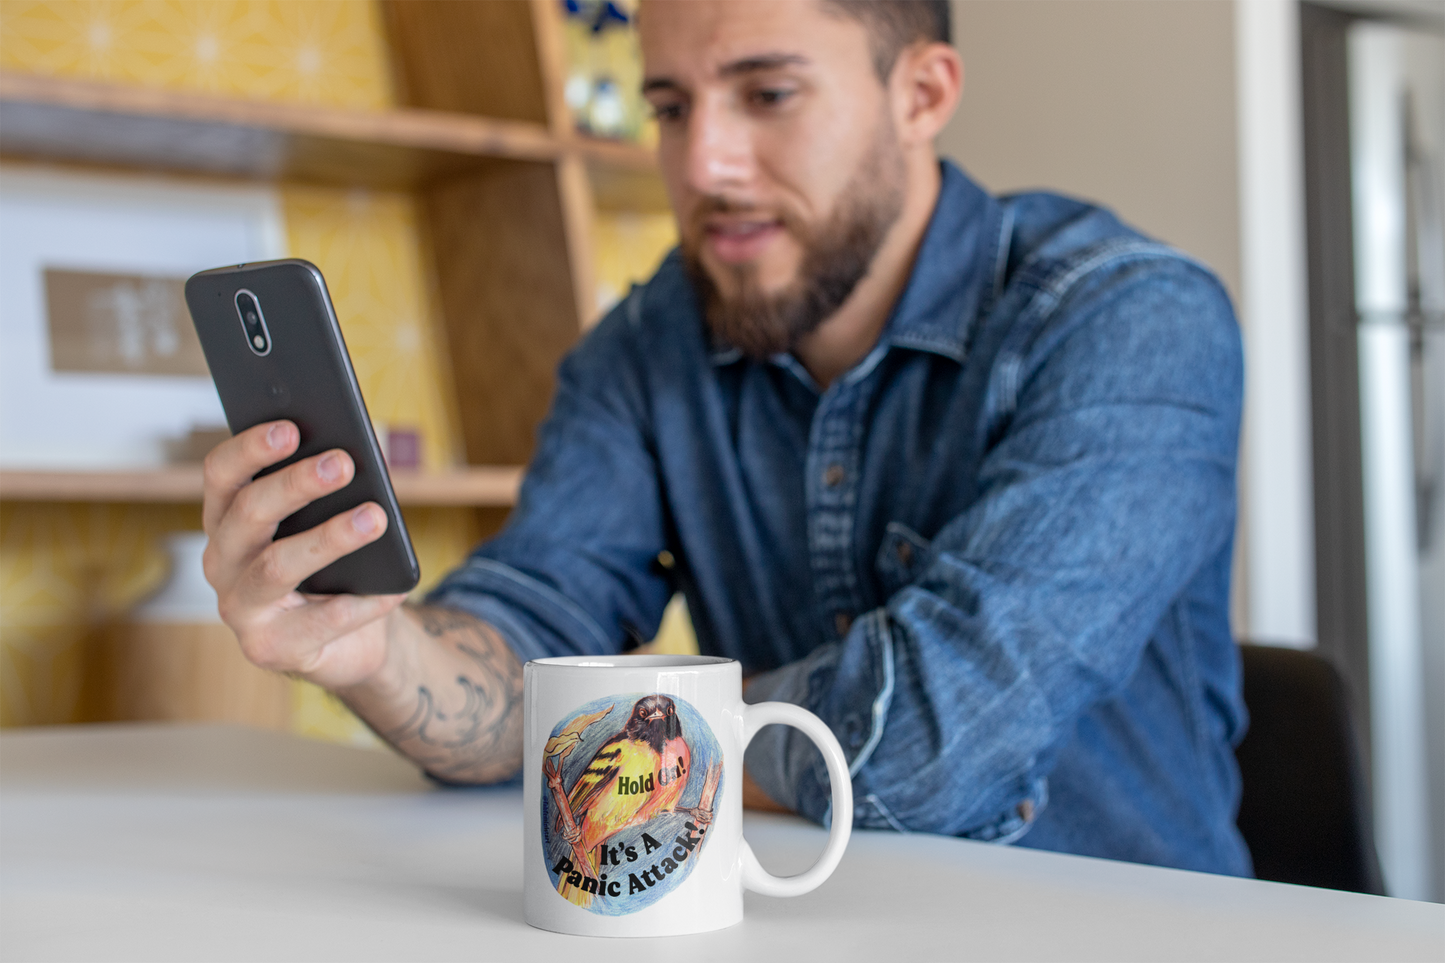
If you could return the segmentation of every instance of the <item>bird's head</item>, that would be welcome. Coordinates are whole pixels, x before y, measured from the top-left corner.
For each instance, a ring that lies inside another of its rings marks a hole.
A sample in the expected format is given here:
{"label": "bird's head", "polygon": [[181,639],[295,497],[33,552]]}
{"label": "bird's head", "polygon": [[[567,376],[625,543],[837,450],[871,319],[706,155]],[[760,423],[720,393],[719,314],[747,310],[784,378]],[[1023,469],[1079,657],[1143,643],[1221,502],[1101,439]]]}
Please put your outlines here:
{"label": "bird's head", "polygon": [[665,695],[653,694],[638,700],[635,704],[626,728],[630,737],[645,739],[660,751],[661,742],[681,736],[681,724],[674,701]]}

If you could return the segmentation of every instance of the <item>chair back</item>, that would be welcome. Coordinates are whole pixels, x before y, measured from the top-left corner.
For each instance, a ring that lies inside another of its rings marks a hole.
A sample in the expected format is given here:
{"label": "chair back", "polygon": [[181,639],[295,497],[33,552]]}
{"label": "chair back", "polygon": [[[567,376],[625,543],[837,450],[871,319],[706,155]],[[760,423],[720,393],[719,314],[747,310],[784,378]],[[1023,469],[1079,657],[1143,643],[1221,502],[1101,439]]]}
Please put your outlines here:
{"label": "chair back", "polygon": [[1235,752],[1242,776],[1242,795],[1237,824],[1253,856],[1256,875],[1262,879],[1381,895],[1385,894],[1374,838],[1369,796],[1343,678],[1329,661],[1308,651],[1242,644],[1244,699],[1250,715],[1249,729]]}

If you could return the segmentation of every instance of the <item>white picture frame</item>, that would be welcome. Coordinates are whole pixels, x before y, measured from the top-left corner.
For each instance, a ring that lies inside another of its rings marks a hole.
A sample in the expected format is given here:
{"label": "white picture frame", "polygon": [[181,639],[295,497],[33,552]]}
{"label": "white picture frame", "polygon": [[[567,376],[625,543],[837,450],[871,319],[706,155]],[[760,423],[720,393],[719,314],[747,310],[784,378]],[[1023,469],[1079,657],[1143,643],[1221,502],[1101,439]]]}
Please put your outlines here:
{"label": "white picture frame", "polygon": [[165,463],[165,442],[185,437],[192,428],[225,426],[224,414],[209,377],[54,371],[50,364],[44,274],[46,268],[184,278],[208,267],[286,257],[284,222],[276,190],[266,186],[233,185],[141,175],[93,173],[46,167],[8,164],[0,167],[0,469],[102,469],[156,467]]}

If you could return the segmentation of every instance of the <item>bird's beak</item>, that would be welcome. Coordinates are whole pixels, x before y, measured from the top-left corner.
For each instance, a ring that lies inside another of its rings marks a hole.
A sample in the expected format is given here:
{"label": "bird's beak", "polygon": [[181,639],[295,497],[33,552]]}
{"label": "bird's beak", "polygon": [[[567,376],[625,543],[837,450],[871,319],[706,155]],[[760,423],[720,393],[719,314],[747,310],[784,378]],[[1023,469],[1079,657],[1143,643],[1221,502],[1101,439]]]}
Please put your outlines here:
{"label": "bird's beak", "polygon": [[654,710],[646,715],[645,718],[649,721],[653,721],[662,719],[665,717],[665,713],[661,710]]}

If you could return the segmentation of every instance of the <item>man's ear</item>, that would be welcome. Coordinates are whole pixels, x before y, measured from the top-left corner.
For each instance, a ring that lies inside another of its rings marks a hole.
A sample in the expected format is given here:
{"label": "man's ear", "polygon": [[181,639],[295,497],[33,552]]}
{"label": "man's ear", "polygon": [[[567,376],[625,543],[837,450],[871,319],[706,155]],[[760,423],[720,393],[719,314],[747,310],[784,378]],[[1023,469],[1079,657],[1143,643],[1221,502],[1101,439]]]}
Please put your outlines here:
{"label": "man's ear", "polygon": [[937,42],[919,42],[901,51],[889,78],[890,97],[893,104],[895,125],[902,143],[906,146],[930,144],[952,116],[960,99],[963,81],[963,64],[958,52],[950,45]]}

